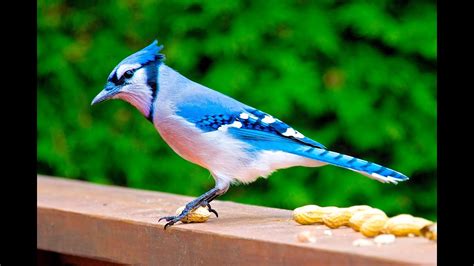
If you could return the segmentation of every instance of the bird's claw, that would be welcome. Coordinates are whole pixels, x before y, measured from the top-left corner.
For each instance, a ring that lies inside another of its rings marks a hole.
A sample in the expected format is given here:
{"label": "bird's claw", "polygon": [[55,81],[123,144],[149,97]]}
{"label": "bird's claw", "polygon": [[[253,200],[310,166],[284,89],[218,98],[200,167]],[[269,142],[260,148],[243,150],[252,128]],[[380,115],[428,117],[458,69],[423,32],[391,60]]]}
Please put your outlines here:
{"label": "bird's claw", "polygon": [[161,222],[159,221],[164,220],[168,222],[172,220],[178,216],[166,216],[164,217],[159,218],[158,222]]}
{"label": "bird's claw", "polygon": [[218,216],[218,214],[216,210],[214,208],[213,210],[211,206],[208,202],[206,205],[208,209],[208,211],[214,213],[217,218]]}
{"label": "bird's claw", "polygon": [[217,218],[218,216],[218,214],[216,210],[214,208],[213,210],[211,206],[207,201],[203,201],[201,204],[202,207],[207,207],[209,212],[211,212],[215,214],[216,216]]}
{"label": "bird's claw", "polygon": [[165,220],[167,222],[164,227],[164,230],[168,229],[166,228],[174,224],[182,219],[181,215],[177,216],[168,216],[162,217],[157,221],[160,222],[161,220]]}

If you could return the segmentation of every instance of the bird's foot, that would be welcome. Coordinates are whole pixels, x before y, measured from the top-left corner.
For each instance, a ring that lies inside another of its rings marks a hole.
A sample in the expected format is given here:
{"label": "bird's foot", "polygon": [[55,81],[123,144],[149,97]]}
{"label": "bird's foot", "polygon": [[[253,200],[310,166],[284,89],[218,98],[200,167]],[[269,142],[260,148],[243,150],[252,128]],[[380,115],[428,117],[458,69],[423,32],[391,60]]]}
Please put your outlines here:
{"label": "bird's foot", "polygon": [[227,189],[223,190],[215,187],[194,200],[188,203],[180,214],[176,216],[168,216],[162,217],[157,221],[166,220],[167,222],[164,227],[165,231],[167,227],[171,226],[185,217],[193,210],[200,206],[207,207],[209,211],[213,213],[218,217],[217,211],[213,209],[209,203],[218,196],[224,193]]}
{"label": "bird's foot", "polygon": [[179,215],[175,216],[168,216],[162,217],[157,221],[160,222],[161,220],[165,220],[167,222],[164,227],[164,230],[168,229],[166,228],[168,227],[183,219],[183,218],[187,216],[192,209],[187,206],[186,207]]}
{"label": "bird's foot", "polygon": [[168,226],[170,226],[181,220],[182,219],[178,217],[180,216],[167,216],[165,217],[161,217],[158,221],[158,222],[164,219],[164,220],[168,221],[167,222],[164,227],[164,230],[166,230]]}
{"label": "bird's foot", "polygon": [[[162,220],[164,220],[169,223],[166,223],[164,228],[166,231],[166,228],[174,224],[182,219],[188,215],[193,209],[186,206],[186,207],[179,215],[175,216],[168,216],[162,217],[157,221],[159,222]],[[208,209],[208,211],[214,213],[218,218],[218,214],[216,210],[212,209],[212,208],[209,203],[205,202],[204,202],[200,205],[202,206],[206,206]]]}

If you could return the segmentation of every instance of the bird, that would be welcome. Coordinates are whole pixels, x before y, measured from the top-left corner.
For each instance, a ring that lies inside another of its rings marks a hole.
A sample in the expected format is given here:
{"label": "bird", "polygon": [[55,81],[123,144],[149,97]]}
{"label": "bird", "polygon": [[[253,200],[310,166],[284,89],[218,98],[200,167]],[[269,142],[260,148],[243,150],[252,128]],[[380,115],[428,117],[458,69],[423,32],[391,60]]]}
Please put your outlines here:
{"label": "bird", "polygon": [[177,215],[161,217],[158,221],[166,220],[164,229],[178,222],[198,207],[206,207],[218,217],[218,213],[210,205],[211,201],[227,192],[231,185],[248,184],[262,177],[266,178],[277,170],[296,166],[313,167],[332,165],[351,170],[384,183],[396,183],[410,179],[404,174],[378,164],[330,150],[320,143],[304,135],[292,127],[275,117],[189,79],[165,64],[166,57],[161,51],[164,47],[155,39],[151,44],[127,57],[117,64],[109,75],[105,86],[92,101],[91,106],[109,99],[120,99],[133,105],[154,127],[165,142],[182,158],[209,170],[215,181],[215,186],[211,189],[187,204],[181,213]]}

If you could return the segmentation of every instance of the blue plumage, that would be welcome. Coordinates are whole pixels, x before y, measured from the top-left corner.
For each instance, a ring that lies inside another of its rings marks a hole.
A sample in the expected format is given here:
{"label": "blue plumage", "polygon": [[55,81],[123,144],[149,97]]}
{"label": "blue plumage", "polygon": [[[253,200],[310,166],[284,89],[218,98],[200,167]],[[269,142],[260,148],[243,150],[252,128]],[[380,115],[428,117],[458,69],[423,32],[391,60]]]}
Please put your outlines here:
{"label": "blue plumage", "polygon": [[158,45],[158,41],[154,40],[151,44],[136,53],[133,54],[126,58],[118,64],[133,64],[137,63],[143,65],[147,64],[149,62],[157,60],[162,61],[164,61],[165,57],[165,55],[160,53],[164,46],[162,45]]}
{"label": "blue plumage", "polygon": [[242,103],[232,98],[190,80],[163,63],[165,56],[159,52],[164,48],[155,40],[152,44],[122,60],[111,72],[105,89],[94,98],[93,104],[109,99],[122,99],[132,104],[149,120],[172,149],[184,158],[209,170],[216,181],[215,187],[188,204],[180,215],[164,217],[168,222],[166,226],[174,224],[198,206],[206,206],[217,215],[209,203],[215,198],[223,194],[228,190],[231,183],[251,183],[261,176],[266,177],[276,170],[296,166],[305,166],[314,167],[329,164],[355,171],[382,182],[395,182],[407,180],[407,176],[378,164],[328,150],[324,145],[307,137],[280,120],[266,113]]}
{"label": "blue plumage", "polygon": [[[278,119],[273,118],[274,122],[271,123],[265,122],[265,117],[270,117],[264,112],[254,109],[245,109],[248,111],[230,114],[219,114],[205,115],[200,119],[196,121],[193,121],[197,127],[206,132],[217,130],[222,126],[231,125],[238,121],[239,128],[264,132],[275,135],[281,138],[285,138],[311,146],[325,149],[326,147],[320,143],[301,135],[303,137],[298,138],[292,135],[283,135],[289,129],[293,128]],[[294,134],[298,133],[296,130]]]}
{"label": "blue plumage", "polygon": [[127,57],[120,62],[113,70],[110,74],[108,78],[109,81],[119,80],[122,77],[117,77],[117,71],[120,66],[125,65],[139,65],[142,67],[152,62],[163,62],[165,59],[165,55],[159,52],[163,49],[163,45],[158,46],[158,41],[154,40],[151,44],[139,51]]}
{"label": "blue plumage", "polygon": [[408,177],[398,172],[375,163],[360,159],[347,155],[327,150],[315,148],[310,148],[306,149],[299,149],[295,152],[300,155],[337,166],[345,168],[351,170],[359,172],[369,177],[385,183],[387,182],[396,183],[400,181],[404,181],[408,179]]}
{"label": "blue plumage", "polygon": [[270,115],[217,92],[213,91],[204,96],[198,95],[194,98],[189,97],[190,101],[183,102],[177,105],[176,114],[184,118],[188,121],[195,124],[198,128],[206,132],[217,130],[220,126],[229,125],[237,121],[241,123],[243,128],[272,133],[284,138],[289,138],[310,146],[322,148],[326,148],[324,145],[304,136],[285,123],[278,119],[274,118]]}

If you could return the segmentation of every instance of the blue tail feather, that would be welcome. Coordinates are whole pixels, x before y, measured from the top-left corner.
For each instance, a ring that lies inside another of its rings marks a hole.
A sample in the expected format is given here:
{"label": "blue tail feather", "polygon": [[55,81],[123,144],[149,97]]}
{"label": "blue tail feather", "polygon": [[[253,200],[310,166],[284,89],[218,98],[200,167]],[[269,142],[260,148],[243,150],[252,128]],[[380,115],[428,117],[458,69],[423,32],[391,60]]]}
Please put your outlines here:
{"label": "blue tail feather", "polygon": [[389,182],[393,183],[397,183],[399,181],[404,181],[409,179],[408,177],[396,171],[378,164],[339,153],[323,149],[315,148],[309,148],[297,153],[300,154],[299,155],[344,168],[358,172],[369,177],[385,183]]}
{"label": "blue tail feather", "polygon": [[228,128],[228,132],[239,139],[244,140],[247,144],[251,144],[249,150],[251,152],[266,150],[284,151],[285,152],[298,155],[315,160],[358,172],[370,178],[386,183],[388,182],[395,183],[409,179],[408,177],[398,172],[375,163],[370,162],[350,156],[320,148],[314,146],[304,145],[291,139],[282,137],[271,133],[248,129],[240,128]]}

